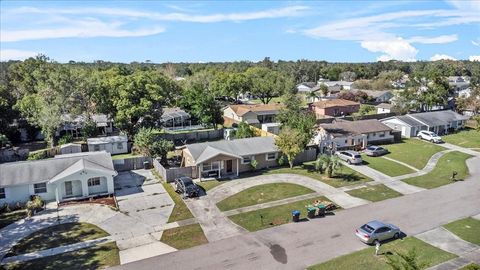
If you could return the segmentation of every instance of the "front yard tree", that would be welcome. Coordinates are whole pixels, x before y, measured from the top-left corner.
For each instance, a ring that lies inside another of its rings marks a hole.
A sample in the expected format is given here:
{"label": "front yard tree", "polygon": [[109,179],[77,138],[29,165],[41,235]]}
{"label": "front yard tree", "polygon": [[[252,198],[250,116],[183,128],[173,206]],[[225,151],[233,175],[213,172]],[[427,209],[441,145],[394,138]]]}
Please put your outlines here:
{"label": "front yard tree", "polygon": [[146,128],[142,127],[137,132],[134,137],[134,147],[135,151],[145,156],[149,156],[155,158],[160,157],[162,163],[166,163],[168,152],[174,149],[174,144],[170,141],[158,138],[159,130],[152,128]]}
{"label": "front yard tree", "polygon": [[237,101],[240,94],[250,92],[251,88],[251,82],[244,73],[232,73],[222,72],[217,74],[214,80],[212,81],[211,86],[212,91],[216,93],[216,95],[227,96],[232,98]]}
{"label": "front yard tree", "polygon": [[288,76],[278,71],[271,70],[270,68],[262,67],[251,67],[246,72],[246,76],[252,82],[251,94],[258,97],[263,104],[267,104],[271,101],[273,97],[280,96],[287,92],[292,90],[294,86],[292,79]]}
{"label": "front yard tree", "polygon": [[341,169],[342,165],[342,164],[340,160],[337,156],[323,154],[318,157],[315,163],[315,169],[319,171],[321,173],[326,172],[329,178],[331,178],[337,171]]}
{"label": "front yard tree", "polygon": [[275,143],[281,152],[286,156],[289,163],[290,168],[293,168],[293,163],[297,155],[302,152],[304,148],[302,143],[303,137],[301,133],[297,130],[294,130],[287,127],[283,127],[279,135],[275,139]]}

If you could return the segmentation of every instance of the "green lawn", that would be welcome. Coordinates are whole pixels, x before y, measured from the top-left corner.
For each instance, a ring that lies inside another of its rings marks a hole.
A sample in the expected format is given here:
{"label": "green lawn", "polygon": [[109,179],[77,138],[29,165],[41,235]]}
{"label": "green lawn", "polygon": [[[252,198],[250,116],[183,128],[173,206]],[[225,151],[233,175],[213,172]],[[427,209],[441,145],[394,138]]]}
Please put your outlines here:
{"label": "green lawn", "polygon": [[128,154],[124,154],[112,155],[112,160],[128,159],[129,158],[139,157],[143,156],[139,154],[127,153]]}
{"label": "green lawn", "polygon": [[27,217],[27,213],[26,210],[16,210],[18,211],[7,212],[9,213],[4,213],[0,214],[0,229],[1,229],[17,221],[26,217]]}
{"label": "green lawn", "polygon": [[353,196],[368,200],[374,202],[383,200],[397,197],[402,196],[402,194],[394,190],[393,190],[382,184],[371,186],[370,186],[362,188],[349,191],[347,193]]}
{"label": "green lawn", "polygon": [[400,143],[388,145],[384,146],[391,152],[385,156],[403,162],[412,166],[418,169],[423,169],[427,163],[431,156],[438,152],[446,149],[438,145],[416,139],[405,139]]}
{"label": "green lawn", "polygon": [[193,216],[189,209],[188,209],[180,195],[175,192],[174,188],[170,184],[166,183],[162,183],[162,184],[172,199],[174,201],[175,205],[171,214],[169,218],[168,222],[171,222],[193,218]]}
{"label": "green lawn", "polygon": [[479,265],[475,263],[470,263],[472,264],[469,264],[461,268],[460,270],[480,270],[480,265]]}
{"label": "green lawn", "polygon": [[480,246],[480,220],[469,217],[464,219],[458,220],[445,225],[443,227],[450,231],[459,237],[464,240],[475,244]]}
{"label": "green lawn", "polygon": [[468,129],[466,130],[460,131],[456,133],[442,136],[442,138],[445,142],[468,148],[480,148],[480,132],[476,130],[472,129]]}
{"label": "green lawn", "polygon": [[108,236],[109,234],[95,225],[88,223],[82,223],[74,222],[72,223],[68,223],[56,225],[39,230],[20,240],[9,252],[6,256],[13,256],[56,247],[68,245],[80,242],[99,238]]}
{"label": "green lawn", "polygon": [[314,170],[314,162],[307,162],[300,166],[296,166],[291,169],[288,167],[272,168],[261,173],[266,174],[278,174],[282,173],[289,174],[296,174],[306,176],[318,180],[334,187],[342,187],[357,184],[368,182],[372,180],[366,176],[359,173],[343,165],[339,171],[340,172],[335,173],[332,178],[328,178],[327,174],[321,174]]}
{"label": "green lawn", "polygon": [[120,264],[119,253],[117,246],[114,242],[103,244],[87,248],[74,251],[46,257],[39,259],[32,260],[20,263],[13,263],[5,266],[5,270],[30,270],[37,269],[48,270],[67,269],[72,270],[95,269],[104,269],[115,266]]}
{"label": "green lawn", "polygon": [[[267,228],[284,224],[291,222],[292,218],[291,212],[294,210],[298,210],[302,213],[300,218],[305,218],[307,213],[305,206],[311,204],[316,200],[325,201],[330,201],[324,197],[317,197],[315,198],[309,199],[272,207],[239,214],[235,215],[229,217],[232,221],[250,231],[255,231]],[[263,216],[263,219],[260,217]]]}
{"label": "green lawn", "polygon": [[414,170],[410,168],[393,161],[380,157],[370,157],[366,155],[362,155],[362,159],[365,165],[366,165],[371,168],[393,177],[407,174],[416,172]]}
{"label": "green lawn", "polygon": [[217,203],[217,207],[222,211],[226,211],[243,207],[274,201],[306,194],[315,192],[310,189],[300,185],[288,183],[274,183],[272,184],[267,184],[251,187],[240,192]]}
{"label": "green lawn", "polygon": [[200,182],[196,182],[196,184],[202,187],[207,191],[211,189],[224,183],[226,183],[230,180],[221,180],[213,179],[215,180],[211,180]]}
{"label": "green lawn", "polygon": [[161,238],[161,242],[169,245],[177,249],[186,249],[191,247],[208,243],[208,242],[200,225],[198,224],[191,224],[193,225],[188,225],[170,229],[164,231]]}
{"label": "green lawn", "polygon": [[309,267],[310,270],[333,270],[344,269],[367,270],[387,270],[392,269],[386,262],[385,254],[391,253],[396,252],[406,253],[415,247],[419,264],[424,265],[423,269],[430,267],[454,258],[456,257],[456,255],[449,253],[428,244],[414,237],[407,237],[402,240],[398,240],[390,242],[381,246],[380,251],[381,255],[375,257],[375,247],[370,247],[347,255],[341,256],[323,263]]}
{"label": "green lawn", "polygon": [[431,172],[425,175],[421,176],[414,177],[403,180],[404,182],[424,188],[435,188],[444,185],[452,183],[451,177],[454,170],[458,172],[456,179],[464,179],[468,174],[468,169],[465,163],[466,160],[472,156],[461,152],[453,151],[455,152],[450,152],[441,157],[436,166]]}

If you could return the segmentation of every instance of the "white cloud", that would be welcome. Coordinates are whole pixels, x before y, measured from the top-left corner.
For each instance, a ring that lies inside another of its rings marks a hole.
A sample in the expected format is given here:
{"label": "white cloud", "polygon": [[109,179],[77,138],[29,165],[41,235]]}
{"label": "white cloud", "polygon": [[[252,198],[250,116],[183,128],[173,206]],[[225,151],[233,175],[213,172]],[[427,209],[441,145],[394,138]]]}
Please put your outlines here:
{"label": "white cloud", "polygon": [[0,61],[17,60],[23,60],[27,58],[37,56],[38,52],[23,50],[11,49],[3,49],[5,50],[0,50]]}
{"label": "white cloud", "polygon": [[445,54],[437,54],[433,55],[430,59],[431,61],[446,60],[458,60],[453,57]]}
{"label": "white cloud", "polygon": [[476,46],[480,46],[480,39],[476,39],[479,41],[472,40],[471,43]]}
{"label": "white cloud", "polygon": [[28,40],[34,40],[58,38],[80,38],[103,37],[134,37],[155,35],[166,31],[163,27],[142,28],[132,29],[122,29],[122,23],[109,23],[94,19],[90,19],[88,20],[71,22],[71,25],[63,25],[59,27],[39,29],[19,30],[5,30],[1,32],[0,39],[1,42],[12,42]]}
{"label": "white cloud", "polygon": [[183,12],[165,13],[142,11],[130,9],[110,8],[74,8],[56,9],[48,8],[42,9],[31,7],[25,7],[13,9],[6,11],[11,14],[36,14],[59,15],[96,15],[121,17],[140,18],[163,21],[179,21],[186,22],[209,23],[228,21],[233,21],[235,22],[253,20],[275,18],[299,16],[309,9],[307,6],[296,6],[293,6],[249,12],[229,13],[222,13],[202,15]]}
{"label": "white cloud", "polygon": [[415,36],[408,39],[406,40],[411,43],[431,44],[441,44],[453,42],[457,40],[458,40],[458,36],[455,34],[451,35],[444,35],[433,37]]}
{"label": "white cloud", "polygon": [[377,61],[401,60],[404,61],[415,61],[415,57],[418,51],[406,41],[400,38],[393,39],[386,40],[368,41],[362,41],[361,44],[362,47],[372,52],[379,52],[384,54],[377,58]]}
{"label": "white cloud", "polygon": [[480,63],[480,55],[473,55],[469,57],[469,60],[472,61],[479,61]]}

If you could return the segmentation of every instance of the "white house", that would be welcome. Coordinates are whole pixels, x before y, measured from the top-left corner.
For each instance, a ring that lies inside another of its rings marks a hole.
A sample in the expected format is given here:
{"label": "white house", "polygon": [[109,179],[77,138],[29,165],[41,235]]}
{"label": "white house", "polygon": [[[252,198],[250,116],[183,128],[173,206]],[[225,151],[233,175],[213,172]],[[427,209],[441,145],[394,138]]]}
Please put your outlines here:
{"label": "white house", "polygon": [[391,143],[395,140],[392,134],[392,129],[375,119],[370,119],[368,120],[349,121],[343,120],[337,120],[328,124],[320,124],[313,139],[313,144],[318,145],[320,152],[324,153],[328,151],[335,151],[343,149],[364,149],[368,144]]}
{"label": "white house", "polygon": [[388,103],[381,103],[375,106],[377,110],[377,114],[390,113],[392,110],[393,105]]}
{"label": "white house", "polygon": [[114,194],[114,188],[113,177],[117,174],[114,169],[111,157],[109,153],[103,151],[91,153],[88,152],[82,153],[59,155],[51,159],[32,161],[25,161],[0,164],[0,204],[20,202],[25,202],[29,200],[31,195],[37,195],[46,201],[51,201],[55,200],[59,202],[86,198],[96,196]]}
{"label": "white house", "polygon": [[446,133],[450,130],[455,130],[464,128],[466,122],[469,118],[468,116],[464,116],[450,110],[446,110],[442,111],[436,111],[410,114],[399,116],[395,116],[387,118],[381,120],[381,122],[395,130],[401,131],[401,135],[408,138],[417,136],[418,132],[422,130],[429,130],[441,135]]}
{"label": "white house", "polygon": [[88,149],[89,152],[100,151],[105,151],[111,154],[117,154],[128,153],[128,140],[127,136],[122,135],[120,136],[111,136],[107,137],[91,138],[87,139]]}

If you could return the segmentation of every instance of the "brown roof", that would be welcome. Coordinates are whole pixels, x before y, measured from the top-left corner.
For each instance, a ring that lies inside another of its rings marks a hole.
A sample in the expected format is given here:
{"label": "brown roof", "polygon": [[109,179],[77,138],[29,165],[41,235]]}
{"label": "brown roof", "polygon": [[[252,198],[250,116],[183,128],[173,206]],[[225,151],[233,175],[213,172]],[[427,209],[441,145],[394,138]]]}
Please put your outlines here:
{"label": "brown roof", "polygon": [[360,105],[360,103],[348,100],[342,99],[328,99],[324,100],[321,100],[313,103],[312,105],[321,109],[326,108],[334,107],[349,106]]}
{"label": "brown roof", "polygon": [[329,133],[340,135],[347,134],[363,134],[377,132],[387,131],[391,131],[392,129],[386,125],[375,119],[371,119],[367,120],[349,121],[344,120],[338,121],[328,124],[320,124],[319,127],[325,129]]}
{"label": "brown roof", "polygon": [[274,113],[278,112],[282,107],[282,105],[280,104],[274,103],[276,104],[256,104],[248,105],[244,104],[236,105],[229,105],[229,106],[238,116],[242,116],[248,112],[263,113],[269,112]]}

